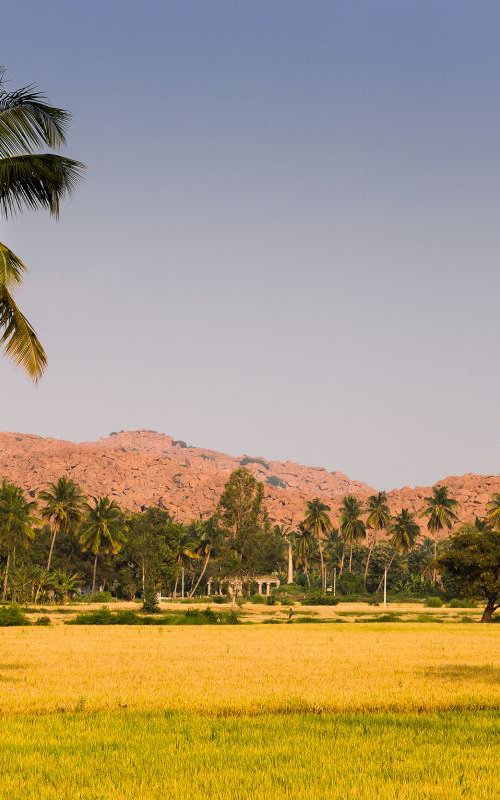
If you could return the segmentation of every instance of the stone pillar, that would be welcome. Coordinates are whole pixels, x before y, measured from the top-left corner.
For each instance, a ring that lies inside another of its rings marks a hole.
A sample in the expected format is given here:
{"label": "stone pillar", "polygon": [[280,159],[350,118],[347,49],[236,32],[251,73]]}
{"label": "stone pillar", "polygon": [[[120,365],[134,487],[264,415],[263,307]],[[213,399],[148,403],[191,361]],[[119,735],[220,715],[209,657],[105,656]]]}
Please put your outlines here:
{"label": "stone pillar", "polygon": [[270,594],[270,582],[267,582],[266,587],[266,596],[269,596]]}
{"label": "stone pillar", "polygon": [[212,582],[210,578],[209,581],[207,583],[207,595],[210,596],[211,596],[211,592]]}
{"label": "stone pillar", "polygon": [[262,593],[262,583],[261,581],[257,581],[258,585],[258,594],[261,595]]}

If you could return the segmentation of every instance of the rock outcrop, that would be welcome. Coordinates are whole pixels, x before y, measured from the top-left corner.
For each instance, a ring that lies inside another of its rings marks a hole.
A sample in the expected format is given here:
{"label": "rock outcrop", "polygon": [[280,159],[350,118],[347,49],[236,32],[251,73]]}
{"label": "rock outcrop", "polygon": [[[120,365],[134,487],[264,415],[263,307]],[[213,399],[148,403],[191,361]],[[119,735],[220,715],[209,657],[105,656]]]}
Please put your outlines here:
{"label": "rock outcrop", "polygon": [[[154,504],[164,507],[181,521],[208,516],[212,513],[231,471],[242,465],[247,466],[265,486],[266,504],[273,521],[297,523],[302,518],[307,500],[320,495],[331,507],[334,519],[343,495],[353,493],[363,498],[376,491],[373,487],[352,479],[340,472],[252,456],[233,457],[216,451],[189,446],[186,442],[149,430],[114,433],[97,441],[80,444],[33,435],[0,433],[0,475],[18,483],[33,496],[48,483],[65,474],[75,479],[89,495],[108,494],[125,508],[135,510]],[[449,486],[451,495],[460,500],[460,517],[464,522],[484,513],[486,504],[493,492],[500,492],[500,476],[472,475],[445,478],[442,482]],[[418,512],[423,508],[423,499],[430,491],[429,487],[404,488],[389,492],[390,507],[395,511],[405,506]]]}

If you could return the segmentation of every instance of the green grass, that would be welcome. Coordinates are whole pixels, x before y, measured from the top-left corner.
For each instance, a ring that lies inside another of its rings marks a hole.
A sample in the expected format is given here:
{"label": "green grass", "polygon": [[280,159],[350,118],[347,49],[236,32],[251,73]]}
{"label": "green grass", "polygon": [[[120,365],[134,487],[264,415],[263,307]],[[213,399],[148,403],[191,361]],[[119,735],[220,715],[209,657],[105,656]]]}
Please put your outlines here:
{"label": "green grass", "polygon": [[453,712],[423,715],[383,714],[312,715],[308,714],[237,716],[222,717],[164,713],[85,713],[83,700],[80,713],[3,718],[0,722],[0,762],[2,797],[27,800],[119,800],[136,797],[151,800],[177,800],[184,797],[194,800],[292,800],[450,800],[495,800],[500,790],[500,713]]}

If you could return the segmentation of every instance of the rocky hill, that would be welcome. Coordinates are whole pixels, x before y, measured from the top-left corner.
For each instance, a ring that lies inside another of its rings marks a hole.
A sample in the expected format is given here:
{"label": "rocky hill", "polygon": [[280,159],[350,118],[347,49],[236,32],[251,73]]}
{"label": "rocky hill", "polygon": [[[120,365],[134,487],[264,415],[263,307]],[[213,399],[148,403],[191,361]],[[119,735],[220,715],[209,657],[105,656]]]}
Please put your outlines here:
{"label": "rocky hill", "polygon": [[[154,431],[140,430],[114,433],[97,441],[80,444],[32,435],[0,433],[0,479],[5,477],[22,485],[32,496],[48,483],[65,474],[78,481],[89,495],[108,494],[127,509],[138,510],[147,505],[156,504],[166,508],[182,521],[211,515],[231,471],[241,465],[247,466],[265,486],[267,507],[273,521],[297,523],[302,518],[306,501],[320,495],[332,508],[334,518],[343,494],[353,493],[363,497],[377,490],[340,472],[246,455],[234,457],[215,451],[190,446],[185,442]],[[500,476],[470,475],[443,479],[461,505],[461,520],[469,520],[484,513],[486,503],[493,492],[500,492]],[[419,512],[430,487],[405,488],[389,492],[390,505],[395,511],[404,506]]]}

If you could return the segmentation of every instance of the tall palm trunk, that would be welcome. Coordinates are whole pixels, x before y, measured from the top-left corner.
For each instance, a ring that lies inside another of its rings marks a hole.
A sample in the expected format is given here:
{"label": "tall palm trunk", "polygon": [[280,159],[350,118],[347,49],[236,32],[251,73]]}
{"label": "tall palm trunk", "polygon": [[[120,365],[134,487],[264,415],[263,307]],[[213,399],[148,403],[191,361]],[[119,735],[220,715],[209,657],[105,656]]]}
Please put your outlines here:
{"label": "tall palm trunk", "polygon": [[5,601],[7,598],[8,581],[8,577],[10,562],[10,551],[7,556],[4,579],[3,588],[2,599]]}
{"label": "tall palm trunk", "polygon": [[369,550],[365,567],[364,574],[364,585],[366,589],[367,575],[368,577],[369,566],[372,555],[373,550],[376,543],[377,538],[375,532],[369,547]]}
{"label": "tall palm trunk", "polygon": [[95,594],[96,588],[96,577],[97,569],[98,557],[98,553],[96,553],[94,558],[93,575],[92,590],[92,594]]}
{"label": "tall palm trunk", "polygon": [[[387,567],[387,573],[388,573],[396,557],[396,553],[394,553]],[[383,574],[377,589],[377,593],[381,590],[384,580],[384,576]]]}
{"label": "tall palm trunk", "polygon": [[353,541],[351,538],[350,544],[350,548],[349,567],[349,573],[352,573],[352,568],[353,548]]}
{"label": "tall palm trunk", "polygon": [[206,555],[203,566],[202,570],[194,587],[190,592],[189,597],[193,597],[197,589],[203,578],[209,563],[211,552],[210,548]]}
{"label": "tall palm trunk", "polygon": [[346,542],[344,539],[343,544],[342,555],[339,573],[339,578],[343,573],[345,558],[346,546]]}
{"label": "tall palm trunk", "polygon": [[326,591],[326,579],[324,566],[324,562],[323,549],[320,535],[318,532],[317,538],[318,542],[318,546],[320,558],[321,583],[322,591]]}
{"label": "tall palm trunk", "polygon": [[287,584],[293,584],[293,560],[292,543],[289,537],[288,540],[288,567]]}
{"label": "tall palm trunk", "polygon": [[52,537],[47,564],[46,568],[48,572],[50,570],[53,554],[56,539],[58,532],[58,527],[54,526],[53,536]]}
{"label": "tall palm trunk", "polygon": [[308,586],[310,589],[310,585],[309,570],[307,565],[305,565],[304,568],[304,570]]}

